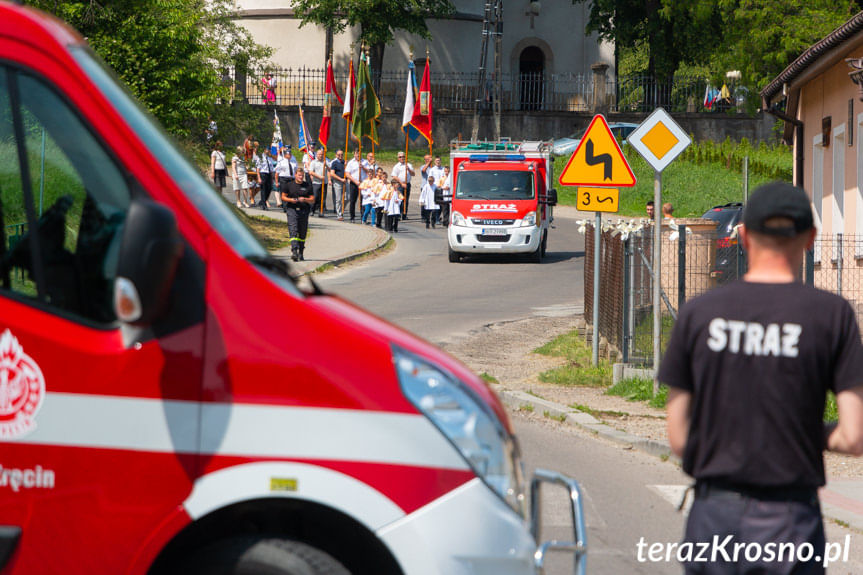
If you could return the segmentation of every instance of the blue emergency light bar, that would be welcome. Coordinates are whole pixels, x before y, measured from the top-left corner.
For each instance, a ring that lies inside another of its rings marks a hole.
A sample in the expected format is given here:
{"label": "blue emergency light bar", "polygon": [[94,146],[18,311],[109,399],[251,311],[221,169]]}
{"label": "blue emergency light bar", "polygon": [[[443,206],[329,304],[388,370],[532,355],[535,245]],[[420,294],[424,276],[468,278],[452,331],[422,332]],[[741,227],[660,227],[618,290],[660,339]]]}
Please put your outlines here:
{"label": "blue emergency light bar", "polygon": [[505,155],[501,154],[473,154],[469,156],[469,162],[479,162],[479,163],[491,161],[524,161],[527,157],[522,154],[509,154]]}

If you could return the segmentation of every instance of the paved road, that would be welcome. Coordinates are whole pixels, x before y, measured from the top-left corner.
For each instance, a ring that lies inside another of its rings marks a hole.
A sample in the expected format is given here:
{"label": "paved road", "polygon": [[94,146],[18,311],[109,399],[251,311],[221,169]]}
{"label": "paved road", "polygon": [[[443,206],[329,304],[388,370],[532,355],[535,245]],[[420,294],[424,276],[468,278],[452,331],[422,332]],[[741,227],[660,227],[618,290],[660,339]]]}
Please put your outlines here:
{"label": "paved road", "polygon": [[325,274],[318,281],[325,290],[336,293],[397,324],[433,342],[440,343],[490,323],[518,319],[541,313],[554,313],[562,308],[581,308],[583,296],[583,236],[577,232],[574,218],[578,213],[570,210],[570,218],[556,213],[555,226],[549,233],[547,257],[542,264],[532,264],[519,257],[472,257],[460,263],[450,263],[447,256],[446,229],[426,230],[418,219],[401,222],[395,252],[365,265]]}
{"label": "paved road", "polygon": [[[408,220],[396,237],[398,245],[394,253],[342,272],[324,274],[319,280],[325,289],[347,297],[374,312],[430,340],[442,342],[490,323],[582,307],[583,238],[577,231],[574,218],[557,216],[556,227],[549,236],[549,258],[539,266],[514,258],[474,258],[459,264],[448,262],[444,230],[427,230],[415,220]],[[679,486],[689,483],[677,468],[656,458],[599,441],[589,434],[552,426],[550,422],[519,420],[517,425],[527,468],[544,467],[562,471],[581,480],[585,493],[590,550],[590,573],[678,573],[677,565],[641,563],[636,560],[636,544],[642,535],[647,541],[675,542],[682,532],[683,519],[670,501],[680,487],[672,487],[664,498],[662,485]],[[563,491],[548,490],[544,512],[547,538],[571,539],[571,533]],[[546,573],[550,575],[571,573],[571,564],[557,556]]]}
{"label": "paved road", "polygon": [[[589,550],[588,574],[670,574],[682,572],[676,563],[638,562],[636,545],[642,536],[646,542],[678,542],[683,532],[684,517],[671,502],[677,500],[678,486],[687,484],[688,480],[676,465],[651,456],[594,438],[591,434],[548,421],[515,416],[514,420],[528,471],[540,466],[566,473],[580,482],[584,498]],[[542,535],[543,539],[572,540],[571,524],[563,491],[548,487],[544,491],[544,505],[542,509],[546,530]],[[572,563],[560,556],[553,559],[547,571],[547,575],[563,575],[572,572]]]}

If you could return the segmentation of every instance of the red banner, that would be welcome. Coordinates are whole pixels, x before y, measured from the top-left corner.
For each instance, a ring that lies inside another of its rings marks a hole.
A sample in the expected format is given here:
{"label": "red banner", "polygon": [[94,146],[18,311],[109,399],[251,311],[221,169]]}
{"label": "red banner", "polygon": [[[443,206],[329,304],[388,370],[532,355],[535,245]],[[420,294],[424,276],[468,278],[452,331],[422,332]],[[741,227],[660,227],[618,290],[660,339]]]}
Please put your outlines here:
{"label": "red banner", "polygon": [[328,60],[327,67],[323,112],[318,139],[320,143],[326,150],[330,132],[330,122],[334,100],[338,100],[339,104],[344,104],[337,91],[331,61]]}

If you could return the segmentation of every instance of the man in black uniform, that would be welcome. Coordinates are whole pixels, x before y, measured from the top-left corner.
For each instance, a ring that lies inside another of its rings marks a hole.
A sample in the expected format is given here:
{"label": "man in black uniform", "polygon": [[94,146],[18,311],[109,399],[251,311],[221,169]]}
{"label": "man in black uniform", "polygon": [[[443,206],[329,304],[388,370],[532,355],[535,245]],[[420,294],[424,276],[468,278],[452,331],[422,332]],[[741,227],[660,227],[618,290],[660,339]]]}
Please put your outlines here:
{"label": "man in black uniform", "polygon": [[305,244],[311,207],[315,200],[311,187],[305,178],[304,167],[297,166],[294,179],[287,182],[281,189],[281,199],[286,212],[292,250],[291,260],[296,261],[303,261]]}
{"label": "man in black uniform", "polygon": [[[684,470],[696,479],[695,497],[678,557],[685,563],[687,573],[822,573],[825,539],[817,491],[825,482],[822,449],[858,455],[863,453],[863,352],[854,311],[845,299],[801,283],[798,278],[805,250],[815,239],[812,212],[804,190],[779,182],[759,187],[746,205],[739,234],[748,256],[749,270],[741,281],[722,286],[685,304],[675,325],[657,379],[670,386],[667,407],[668,438],[673,451],[682,458]],[[839,424],[825,427],[823,416],[827,390],[837,393]],[[795,554],[787,550],[779,556],[780,544],[794,544]],[[701,546],[711,546],[704,555],[698,556]]]}

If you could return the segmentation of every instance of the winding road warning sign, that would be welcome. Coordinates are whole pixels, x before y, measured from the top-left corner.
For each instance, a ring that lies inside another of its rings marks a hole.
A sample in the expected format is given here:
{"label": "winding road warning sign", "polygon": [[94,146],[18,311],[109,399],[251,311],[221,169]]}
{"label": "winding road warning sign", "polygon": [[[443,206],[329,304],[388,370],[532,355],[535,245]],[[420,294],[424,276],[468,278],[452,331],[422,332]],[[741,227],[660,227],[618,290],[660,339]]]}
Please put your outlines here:
{"label": "winding road warning sign", "polygon": [[583,186],[631,187],[636,184],[636,179],[603,115],[596,115],[559,178],[560,185]]}

